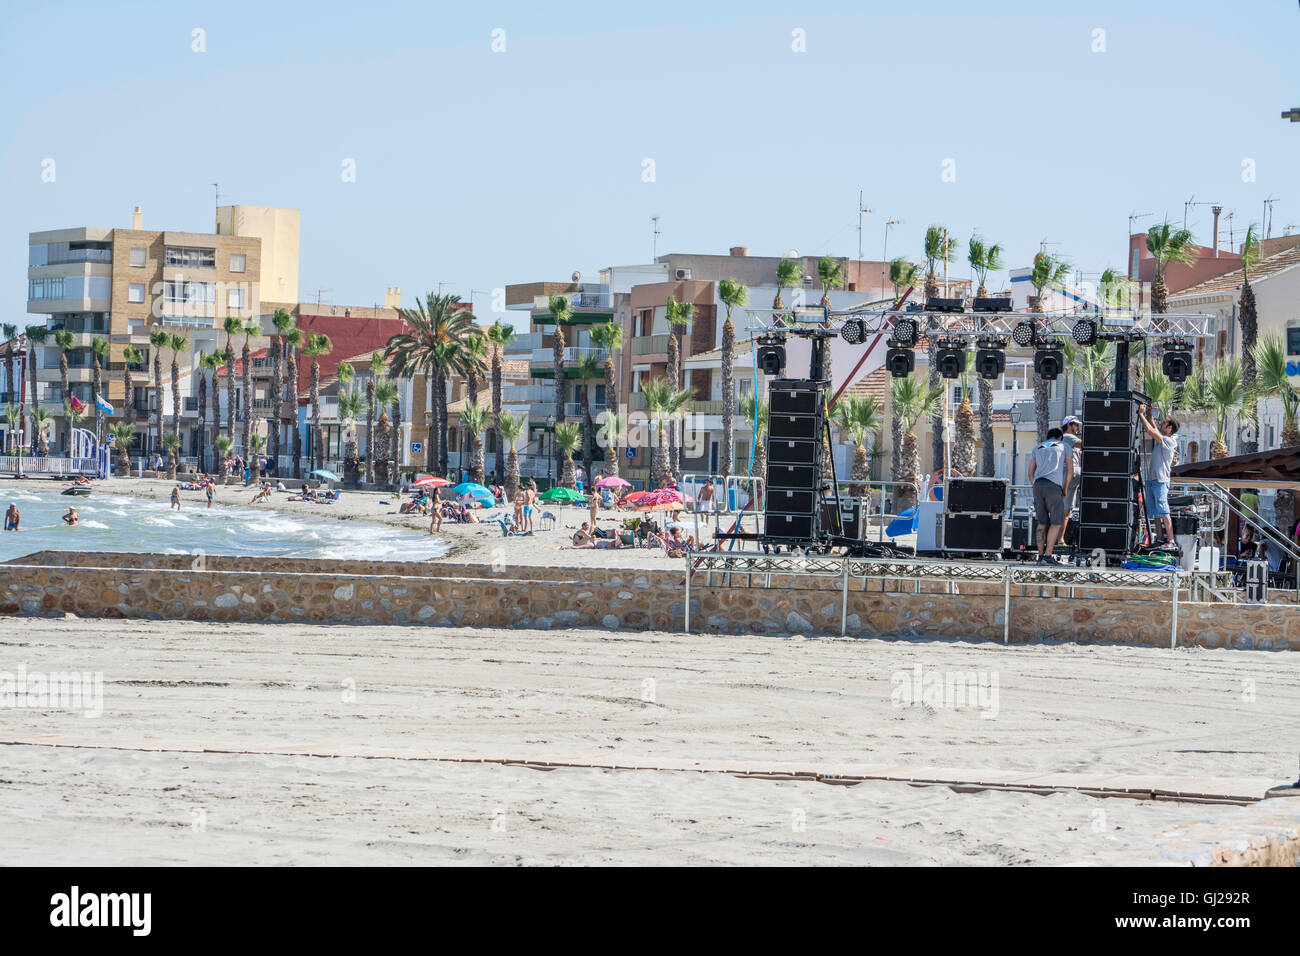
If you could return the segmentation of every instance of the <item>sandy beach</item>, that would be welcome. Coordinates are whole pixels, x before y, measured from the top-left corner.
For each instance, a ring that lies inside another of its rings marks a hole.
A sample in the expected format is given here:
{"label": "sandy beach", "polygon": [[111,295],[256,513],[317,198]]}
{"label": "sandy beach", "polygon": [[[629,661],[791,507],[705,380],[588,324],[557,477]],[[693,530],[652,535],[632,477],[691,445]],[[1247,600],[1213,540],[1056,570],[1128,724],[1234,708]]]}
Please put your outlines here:
{"label": "sandy beach", "polygon": [[[623,548],[591,550],[569,548],[571,535],[590,516],[586,508],[546,503],[542,509],[557,516],[552,530],[538,530],[534,535],[503,538],[496,524],[458,524],[444,521],[438,534],[448,545],[448,553],[440,560],[488,564],[501,559],[501,549],[505,548],[505,560],[515,564],[587,567],[628,567],[663,568],[676,567],[661,550]],[[362,521],[413,531],[429,531],[429,518],[397,513],[402,498],[388,493],[345,490],[339,502],[328,505],[286,500],[296,492],[297,484],[284,482],[295,491],[274,492],[270,500],[256,504],[257,508],[328,521]],[[94,482],[95,489],[103,493],[157,500],[162,511],[166,511],[174,483],[157,479],[113,478]],[[6,488],[21,488],[27,491],[59,491],[65,486],[60,480],[0,478],[0,503]],[[216,504],[248,506],[257,491],[252,486],[230,485],[217,487]],[[205,509],[207,499],[202,491],[182,491],[183,508]],[[603,528],[616,527],[630,512],[601,511],[599,525]],[[478,516],[491,519],[506,512],[504,508],[479,510]],[[711,530],[704,538],[711,541]]]}
{"label": "sandy beach", "polygon": [[[1300,721],[1300,662],[1290,655],[1240,651],[763,638],[559,630],[243,626],[69,619],[24,619],[0,638],[4,669],[103,671],[103,714],[95,719],[51,708],[9,710],[0,739],[0,821],[9,861],[49,864],[428,864],[964,864],[1063,863],[1134,848],[1154,860],[1171,834],[1222,809],[1191,803],[954,790],[870,782],[850,787],[666,770],[535,769],[417,759],[443,753],[472,758],[584,759],[629,764],[679,761],[700,766],[795,764],[828,772],[864,764],[929,765],[972,769],[1293,779],[1296,763],[1289,731]],[[928,672],[996,674],[1000,696],[992,719],[973,706],[899,705],[894,691],[918,664]],[[334,757],[287,756],[284,752],[347,753]]]}

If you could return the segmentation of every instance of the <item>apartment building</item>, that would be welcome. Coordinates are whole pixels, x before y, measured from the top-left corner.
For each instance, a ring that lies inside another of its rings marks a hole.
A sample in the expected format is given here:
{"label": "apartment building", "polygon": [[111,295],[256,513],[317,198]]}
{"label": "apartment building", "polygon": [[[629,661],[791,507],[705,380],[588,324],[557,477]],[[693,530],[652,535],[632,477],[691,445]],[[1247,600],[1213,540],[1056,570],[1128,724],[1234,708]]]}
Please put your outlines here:
{"label": "apartment building", "polygon": [[[28,312],[44,316],[47,329],[74,333],[74,347],[68,351],[68,395],[61,391],[58,348],[52,338],[34,350],[39,402],[58,419],[52,443],[54,453],[66,452],[67,431],[63,426],[64,402],[74,397],[92,409],[93,339],[107,338],[111,350],[103,367],[104,397],[114,406],[115,416],[140,425],[172,416],[170,377],[171,352],[165,350],[163,394],[154,394],[152,330],[185,336],[186,346],[178,354],[184,396],[192,397],[195,354],[225,346],[218,333],[228,315],[247,319],[262,314],[262,288],[297,290],[298,211],[235,205],[216,209],[217,230],[214,234],[144,229],[141,208],[135,208],[131,227],[82,227],[29,233]],[[144,361],[132,367],[132,394],[124,394],[124,349],[132,345],[144,354]],[[182,437],[191,442],[197,413],[191,401],[182,410]],[[152,451],[155,439],[150,429],[139,427],[133,452]],[[277,250],[275,258],[263,258],[264,244]]]}

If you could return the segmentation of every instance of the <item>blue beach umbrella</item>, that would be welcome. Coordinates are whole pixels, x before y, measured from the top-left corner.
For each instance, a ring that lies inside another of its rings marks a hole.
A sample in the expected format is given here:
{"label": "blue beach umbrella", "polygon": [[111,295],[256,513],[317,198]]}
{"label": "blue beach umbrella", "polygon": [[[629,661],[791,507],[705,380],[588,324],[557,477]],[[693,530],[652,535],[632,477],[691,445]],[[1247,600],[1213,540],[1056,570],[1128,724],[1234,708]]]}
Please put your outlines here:
{"label": "blue beach umbrella", "polygon": [[469,493],[475,500],[484,501],[490,507],[495,504],[495,498],[491,492],[484,486],[478,483],[468,482],[462,482],[454,487],[452,490],[457,496],[463,496]]}
{"label": "blue beach umbrella", "polygon": [[326,469],[318,469],[311,472],[311,476],[319,477],[331,481],[341,481],[341,478],[333,472]]}

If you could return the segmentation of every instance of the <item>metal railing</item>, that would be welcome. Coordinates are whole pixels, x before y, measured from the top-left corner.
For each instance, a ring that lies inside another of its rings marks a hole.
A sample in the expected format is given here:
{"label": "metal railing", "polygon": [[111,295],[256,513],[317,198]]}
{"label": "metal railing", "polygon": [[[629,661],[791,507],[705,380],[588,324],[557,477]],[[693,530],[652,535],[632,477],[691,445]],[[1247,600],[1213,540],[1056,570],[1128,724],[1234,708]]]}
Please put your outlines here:
{"label": "metal railing", "polygon": [[656,354],[665,353],[667,349],[668,334],[663,334],[635,337],[632,340],[632,355]]}
{"label": "metal railing", "polygon": [[[584,357],[590,356],[599,361],[604,361],[607,354],[606,350],[601,348],[585,348],[578,347],[563,349],[563,362],[568,363],[577,363]],[[539,364],[554,363],[554,349],[534,349],[530,358],[531,364]]]}
{"label": "metal railing", "polygon": [[93,458],[65,458],[18,456],[0,456],[0,474],[8,475],[27,474],[41,474],[61,476],[68,476],[86,473],[93,474],[98,472],[99,468],[97,460]]}

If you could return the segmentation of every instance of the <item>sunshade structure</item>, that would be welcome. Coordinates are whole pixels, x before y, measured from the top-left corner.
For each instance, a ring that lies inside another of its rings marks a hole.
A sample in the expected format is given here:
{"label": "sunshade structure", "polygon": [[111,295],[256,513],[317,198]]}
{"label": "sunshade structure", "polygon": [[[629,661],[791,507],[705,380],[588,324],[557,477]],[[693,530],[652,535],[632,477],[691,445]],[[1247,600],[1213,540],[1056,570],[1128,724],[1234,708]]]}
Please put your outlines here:
{"label": "sunshade structure", "polygon": [[539,500],[544,501],[581,502],[587,499],[573,490],[562,486],[558,486],[549,489],[539,496]]}
{"label": "sunshade structure", "polygon": [[452,483],[446,479],[435,476],[427,476],[414,481],[411,486],[416,488],[435,487],[443,487]]}
{"label": "sunshade structure", "polygon": [[635,505],[644,497],[652,493],[649,491],[636,491],[631,492],[624,496],[619,500],[619,504],[630,504]]}
{"label": "sunshade structure", "polygon": [[310,473],[312,476],[321,478],[327,480],[336,482],[341,480],[340,476],[326,469],[317,469]]}
{"label": "sunshade structure", "polygon": [[598,480],[593,487],[600,488],[631,487],[631,483],[617,476],[608,476]]}
{"label": "sunshade structure", "polygon": [[469,482],[462,482],[451,489],[457,496],[464,497],[467,493],[473,500],[484,502],[489,507],[495,504],[495,498],[491,492],[481,484]]}
{"label": "sunshade structure", "polygon": [[[1239,500],[1243,491],[1267,489],[1285,490],[1300,495],[1300,445],[1285,448],[1208,460],[1180,465],[1171,472],[1174,483],[1170,489],[1171,496],[1179,493],[1178,481],[1200,481],[1209,484],[1217,484],[1226,492]],[[1239,546],[1239,521],[1236,512],[1229,511],[1227,532],[1227,549],[1229,554],[1237,555]],[[1290,539],[1293,527],[1277,529]]]}
{"label": "sunshade structure", "polygon": [[637,510],[681,510],[689,498],[681,492],[669,489],[661,489],[647,493],[636,502]]}

